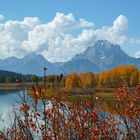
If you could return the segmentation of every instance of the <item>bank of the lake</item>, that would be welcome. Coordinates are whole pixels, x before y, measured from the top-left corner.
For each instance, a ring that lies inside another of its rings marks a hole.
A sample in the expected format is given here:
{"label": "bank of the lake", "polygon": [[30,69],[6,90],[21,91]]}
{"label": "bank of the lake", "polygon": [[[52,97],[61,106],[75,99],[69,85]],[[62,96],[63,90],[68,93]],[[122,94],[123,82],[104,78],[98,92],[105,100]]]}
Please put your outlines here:
{"label": "bank of the lake", "polygon": [[[30,87],[37,84],[34,82],[23,82],[21,83],[0,83],[0,90],[13,90],[22,89],[23,87],[27,89],[28,89],[32,88]],[[40,82],[39,81],[39,85],[42,85],[44,83]]]}

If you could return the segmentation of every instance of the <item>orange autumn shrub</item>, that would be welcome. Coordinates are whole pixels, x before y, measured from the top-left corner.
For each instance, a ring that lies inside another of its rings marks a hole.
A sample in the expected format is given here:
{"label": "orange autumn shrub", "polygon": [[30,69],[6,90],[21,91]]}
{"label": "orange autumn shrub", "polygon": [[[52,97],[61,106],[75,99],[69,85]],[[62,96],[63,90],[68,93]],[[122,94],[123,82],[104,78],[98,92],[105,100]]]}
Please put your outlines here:
{"label": "orange autumn shrub", "polygon": [[113,101],[114,105],[114,110],[118,111],[118,115],[114,115],[103,111],[100,105],[106,102],[110,105],[112,105],[107,101],[96,95],[91,95],[91,98],[85,101],[78,101],[77,103],[73,103],[65,99],[57,97],[53,98],[48,101],[45,97],[45,90],[41,87],[32,87],[32,92],[34,100],[33,106],[28,104],[26,100],[23,98],[21,106],[19,110],[21,113],[19,116],[17,111],[14,112],[15,117],[14,119],[15,121],[12,127],[7,129],[7,131],[0,132],[0,140],[8,139],[9,140],[31,140],[35,139],[50,140],[110,140],[138,140],[139,138],[140,126],[139,121],[140,123],[140,94],[138,94],[135,88],[131,89],[123,85],[117,90],[116,96]]}

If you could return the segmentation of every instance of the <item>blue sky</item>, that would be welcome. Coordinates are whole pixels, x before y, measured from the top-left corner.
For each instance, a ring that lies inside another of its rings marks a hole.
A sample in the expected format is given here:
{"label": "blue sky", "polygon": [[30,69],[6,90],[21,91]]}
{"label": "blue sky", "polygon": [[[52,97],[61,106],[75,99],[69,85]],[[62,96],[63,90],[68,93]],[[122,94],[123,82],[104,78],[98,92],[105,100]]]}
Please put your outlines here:
{"label": "blue sky", "polygon": [[[123,19],[127,19],[128,28],[123,30],[123,35],[121,30],[120,31],[124,41],[121,43],[122,49],[132,56],[140,56],[140,27],[139,29],[140,22],[139,18],[140,8],[139,9],[140,4],[140,0],[133,0],[135,1],[129,0],[0,0],[0,15],[1,21],[0,21],[3,26],[10,20],[14,21],[17,20],[18,22],[22,21],[26,17],[36,17],[39,19],[39,25],[47,24],[47,23],[52,21],[56,17],[56,13],[62,13],[63,15],[57,17],[64,17],[70,13],[71,13],[75,20],[77,24],[81,18],[88,22],[93,23],[95,26],[87,26],[80,25],[80,28],[64,31],[65,35],[70,34],[74,36],[80,36],[82,31],[85,30],[89,30],[93,29],[96,33],[96,30],[102,30],[99,32],[97,31],[98,36],[101,36],[101,31],[106,32],[106,31],[110,33],[108,28],[112,27],[114,21],[121,15],[123,16],[118,19],[118,21],[127,22]],[[57,59],[57,55],[52,56],[56,59],[51,59],[51,53],[53,53],[53,48],[57,52],[55,49],[56,45],[52,44],[48,44],[42,41],[41,47],[34,49],[33,50],[38,52],[42,54],[51,61],[55,61]],[[13,51],[10,55],[16,55],[14,56],[20,57],[22,53],[25,54],[31,50],[26,49],[24,45],[24,47],[19,48],[17,47],[10,48],[9,46],[7,50]],[[81,45],[80,43],[79,47],[72,51],[70,55],[67,58],[66,56],[70,50],[66,49],[63,49],[67,52],[62,56],[64,59],[62,60],[58,58],[58,60],[62,61],[66,58],[66,60],[71,58],[75,53],[79,52],[81,46],[81,52],[85,49],[83,46],[85,42]],[[10,23],[10,29],[10,33],[6,31],[2,31],[11,35],[11,32],[14,31],[17,32],[16,30],[23,31],[21,28],[13,29],[13,24],[14,23]],[[61,42],[66,38],[62,34],[55,37],[55,43],[60,39],[62,39]],[[3,47],[3,51],[8,45],[4,43],[0,43]],[[10,56],[6,54],[0,57],[3,58]],[[23,41],[29,40],[29,38],[25,37],[27,35],[23,35],[26,39]],[[10,36],[13,40],[10,42],[17,41]],[[112,43],[118,43],[113,39]],[[103,30],[104,25],[107,30]],[[45,45],[50,47],[43,48]],[[128,38],[125,41],[124,36]],[[17,44],[22,46],[20,42]],[[13,50],[17,50],[15,53]],[[30,31],[34,29],[33,27]],[[20,34],[17,33],[16,36]],[[12,27],[12,31],[11,30],[11,25]],[[124,26],[120,27],[125,28]],[[116,33],[115,35],[117,40]],[[38,25],[38,23],[34,24]]]}

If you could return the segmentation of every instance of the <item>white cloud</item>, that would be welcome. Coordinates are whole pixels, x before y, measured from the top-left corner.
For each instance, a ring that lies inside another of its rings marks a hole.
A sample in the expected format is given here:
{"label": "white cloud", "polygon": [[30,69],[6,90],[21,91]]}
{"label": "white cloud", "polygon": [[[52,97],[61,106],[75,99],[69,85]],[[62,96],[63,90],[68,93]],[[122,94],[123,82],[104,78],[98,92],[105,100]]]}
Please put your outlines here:
{"label": "white cloud", "polygon": [[[77,22],[72,14],[65,15],[61,13],[57,13],[55,18],[50,22],[46,24],[41,24],[37,26],[31,31],[30,31],[28,35],[28,40],[23,41],[22,47],[24,48],[28,51],[42,51],[39,53],[42,53],[48,60],[53,61],[65,61],[69,59],[75,55],[77,53],[79,53],[86,49],[89,45],[93,44],[94,41],[100,39],[104,39],[108,40],[113,43],[116,43],[121,45],[125,42],[127,38],[125,34],[126,34],[127,26],[127,18],[121,15],[114,21],[112,26],[110,27],[104,27],[101,29],[97,29],[95,30],[92,28],[94,24],[83,19],[82,20],[81,18],[79,22]],[[66,32],[74,30],[83,28],[82,29],[80,34],[76,36],[74,36]],[[84,29],[88,27],[90,29]]]}
{"label": "white cloud", "polygon": [[[0,47],[2,51],[0,53],[0,57],[3,58],[14,55],[18,57],[21,57],[25,55],[25,53],[36,51],[42,53],[45,51],[47,53],[43,55],[47,58],[51,52],[57,53],[58,51],[59,50],[64,52],[71,48],[71,44],[67,34],[66,32],[70,32],[74,30],[93,27],[93,23],[87,21],[83,19],[81,19],[78,21],[76,21],[72,13],[66,15],[62,13],[57,13],[53,20],[48,23],[44,24],[40,23],[39,19],[36,17],[26,17],[22,20],[24,21],[12,20],[6,21],[5,23],[1,24],[0,25]],[[56,46],[58,45],[58,38],[62,38],[60,40],[60,46]],[[51,60],[55,61],[56,57],[52,58],[54,59],[49,58],[49,60]],[[66,57],[60,57],[64,59],[63,60],[70,56],[66,56]],[[55,57],[58,54],[54,54]],[[69,46],[64,46],[67,44]],[[65,54],[63,52],[62,56]],[[58,60],[60,59],[58,55]],[[62,46],[64,47],[62,49],[61,45]],[[75,51],[73,52],[76,52],[76,48]],[[72,47],[75,48],[75,46]]]}
{"label": "white cloud", "polygon": [[96,38],[96,40],[102,39],[107,40],[111,42],[116,44],[123,45],[127,40],[126,32],[128,27],[128,22],[126,17],[122,15],[118,16],[111,27],[104,27],[100,29],[94,30],[94,35]]}
{"label": "white cloud", "polygon": [[[118,16],[110,27],[103,27],[100,29],[94,29],[94,23],[81,19],[78,22],[75,18],[73,14],[69,14],[57,13],[53,20],[49,22],[44,24],[40,22],[40,20],[36,17],[25,17],[22,21],[14,20],[9,20],[2,24],[0,24],[0,57],[3,58],[10,56],[14,56],[21,57],[30,52],[35,51],[38,53],[42,54],[50,61],[64,61],[68,60],[74,56],[76,54],[82,52],[89,46],[93,44],[96,40],[100,39],[104,39],[108,40],[113,43],[123,45],[128,41],[127,34],[128,22],[126,17],[122,15]],[[80,33],[75,35],[74,36],[73,32],[77,31]]]}
{"label": "white cloud", "polygon": [[139,51],[135,53],[135,57],[138,58],[140,58],[140,51]]}
{"label": "white cloud", "polygon": [[0,20],[1,22],[4,18],[4,16],[0,14]]}
{"label": "white cloud", "polygon": [[10,20],[4,23],[5,24],[0,24],[0,47],[1,51],[0,52],[0,56],[1,58],[5,58],[13,55],[19,57],[24,56],[26,51],[25,49],[21,47],[23,41],[28,39],[28,32],[32,30],[33,30],[33,28],[39,24],[39,19],[35,17],[27,17],[22,21],[18,21]]}
{"label": "white cloud", "polygon": [[[71,13],[67,15],[65,15],[61,13],[57,13],[54,19],[50,22],[46,24],[41,24],[36,26],[33,30],[28,33],[28,39],[23,42],[22,47],[26,49],[28,51],[38,51],[44,55],[48,60],[53,61],[63,61],[67,60],[77,53],[77,49],[81,43],[79,41],[76,45],[76,43],[78,40],[76,38],[66,32],[69,32],[73,30],[77,30],[77,29],[93,27],[94,24],[83,19],[80,19],[80,21],[76,21],[74,17]],[[60,55],[61,52],[61,57]]]}

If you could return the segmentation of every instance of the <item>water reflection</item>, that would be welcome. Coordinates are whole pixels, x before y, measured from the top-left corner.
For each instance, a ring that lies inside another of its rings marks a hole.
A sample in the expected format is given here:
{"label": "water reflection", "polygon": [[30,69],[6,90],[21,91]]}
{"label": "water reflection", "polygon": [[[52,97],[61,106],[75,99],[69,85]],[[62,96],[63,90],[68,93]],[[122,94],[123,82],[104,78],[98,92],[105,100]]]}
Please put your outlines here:
{"label": "water reflection", "polygon": [[[0,130],[1,130],[9,126],[13,120],[12,121],[13,115],[12,111],[14,106],[15,107],[18,109],[19,109],[20,102],[19,97],[17,93],[17,91],[8,91],[0,90]],[[23,92],[19,91],[20,94],[23,94],[21,93]]]}
{"label": "water reflection", "polygon": [[[9,126],[10,122],[14,120],[11,112],[14,104],[19,111],[20,106],[20,102],[19,97],[17,93],[17,91],[10,91],[4,92],[6,91],[0,91],[0,130],[4,129],[4,127],[7,128]],[[101,112],[99,113],[98,118],[98,119],[102,119],[100,120],[107,118],[110,114],[110,112],[104,111],[102,110],[101,106],[97,106],[97,108],[99,108]],[[113,115],[115,121],[116,119],[119,122],[121,122],[119,126],[121,128],[125,131],[123,132],[127,132],[127,131],[124,125],[123,121],[119,116],[115,115]],[[46,107],[47,108],[51,108],[51,102],[49,101]],[[31,106],[32,103],[32,100],[28,95],[27,98],[28,96],[28,100]],[[42,104],[40,101],[38,107],[40,108],[42,108]],[[22,97],[23,92],[21,91],[19,92]],[[43,109],[39,109],[41,110]]]}

